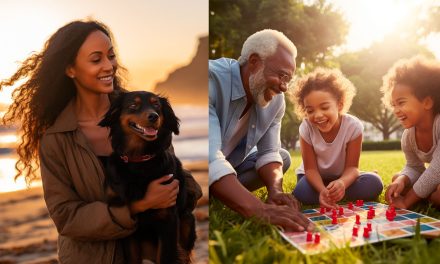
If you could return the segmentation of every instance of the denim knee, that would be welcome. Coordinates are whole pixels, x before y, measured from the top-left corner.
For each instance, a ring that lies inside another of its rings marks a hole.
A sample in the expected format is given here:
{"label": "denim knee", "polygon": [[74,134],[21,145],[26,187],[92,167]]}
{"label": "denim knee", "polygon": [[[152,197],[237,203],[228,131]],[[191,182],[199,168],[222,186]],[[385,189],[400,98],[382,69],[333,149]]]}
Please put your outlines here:
{"label": "denim knee", "polygon": [[282,158],[283,162],[283,173],[285,173],[289,168],[291,164],[291,158],[290,153],[286,150],[281,148],[279,151],[280,154]]}
{"label": "denim knee", "polygon": [[296,186],[293,192],[292,193],[295,198],[299,201],[304,204],[319,204],[319,195],[316,191],[308,182],[305,176],[298,176],[298,181]]}
{"label": "denim knee", "polygon": [[383,183],[379,175],[375,174],[377,173],[370,172],[361,173],[361,174],[358,178],[352,185],[347,188],[346,193],[346,198],[350,200],[362,199],[367,200],[373,200],[377,198],[381,193],[383,189]]}

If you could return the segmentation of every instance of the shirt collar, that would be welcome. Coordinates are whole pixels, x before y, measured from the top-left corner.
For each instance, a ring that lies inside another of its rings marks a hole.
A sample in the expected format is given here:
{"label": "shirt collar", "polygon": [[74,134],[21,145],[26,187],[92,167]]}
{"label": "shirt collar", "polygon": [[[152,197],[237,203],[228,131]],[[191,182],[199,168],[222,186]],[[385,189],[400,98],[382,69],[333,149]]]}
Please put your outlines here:
{"label": "shirt collar", "polygon": [[231,66],[231,73],[232,91],[231,100],[236,100],[246,96],[245,90],[243,84],[240,73],[240,66],[238,62],[239,61],[234,61]]}

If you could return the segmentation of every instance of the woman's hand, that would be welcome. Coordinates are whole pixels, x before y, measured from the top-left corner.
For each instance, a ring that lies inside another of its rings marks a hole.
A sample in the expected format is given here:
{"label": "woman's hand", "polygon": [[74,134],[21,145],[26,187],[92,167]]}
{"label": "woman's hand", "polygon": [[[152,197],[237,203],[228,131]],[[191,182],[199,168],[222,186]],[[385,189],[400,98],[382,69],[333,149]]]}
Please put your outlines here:
{"label": "woman's hand", "polygon": [[329,198],[335,203],[339,201],[344,197],[345,193],[345,186],[344,182],[340,179],[336,179],[338,180],[333,181],[328,184],[327,189],[329,192]]}
{"label": "woman's hand", "polygon": [[388,203],[391,204],[395,198],[399,197],[403,190],[404,190],[405,186],[404,177],[406,176],[399,176],[388,186],[385,194],[385,198]]}
{"label": "woman's hand", "polygon": [[171,183],[164,185],[161,183],[168,181],[173,175],[167,175],[153,181],[148,185],[146,192],[143,198],[140,200],[132,202],[129,206],[130,211],[132,215],[142,212],[149,209],[154,209],[167,208],[175,205],[176,203],[177,195],[179,191],[179,181],[175,179]]}

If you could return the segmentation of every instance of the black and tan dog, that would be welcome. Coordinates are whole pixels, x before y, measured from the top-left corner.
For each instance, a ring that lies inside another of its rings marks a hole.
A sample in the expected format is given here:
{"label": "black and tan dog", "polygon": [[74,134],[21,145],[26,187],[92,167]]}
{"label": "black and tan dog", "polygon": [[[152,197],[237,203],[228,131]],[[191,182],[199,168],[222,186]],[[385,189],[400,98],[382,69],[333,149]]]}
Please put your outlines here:
{"label": "black and tan dog", "polygon": [[174,178],[179,180],[179,191],[175,206],[164,209],[151,209],[138,214],[138,229],[125,243],[125,257],[129,263],[142,263],[141,244],[144,242],[157,248],[156,263],[190,263],[190,251],[193,249],[196,237],[195,230],[195,219],[187,205],[188,194],[185,189],[185,175],[187,171],[183,170],[182,165],[171,149],[172,133],[179,134],[179,120],[176,116],[167,99],[146,91],[123,93],[113,101],[109,110],[104,118],[98,125],[109,127],[112,146],[114,151],[104,166],[106,170],[106,184],[116,195],[109,200],[110,205],[122,206],[143,198],[149,183],[165,175],[172,174]]}

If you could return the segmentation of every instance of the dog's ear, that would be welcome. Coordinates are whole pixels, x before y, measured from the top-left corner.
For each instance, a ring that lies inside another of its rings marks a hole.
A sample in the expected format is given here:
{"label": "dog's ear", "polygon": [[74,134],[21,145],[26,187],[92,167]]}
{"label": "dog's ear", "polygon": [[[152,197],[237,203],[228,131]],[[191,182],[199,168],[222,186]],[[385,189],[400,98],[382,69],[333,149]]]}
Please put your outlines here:
{"label": "dog's ear", "polygon": [[108,111],[105,115],[103,119],[98,123],[99,126],[104,127],[109,127],[115,122],[119,122],[119,118],[122,107],[122,104],[124,100],[125,96],[126,93],[120,93],[119,96],[114,99],[111,103],[111,105]]}
{"label": "dog's ear", "polygon": [[180,131],[179,132],[180,121],[175,114],[167,98],[161,97],[159,97],[162,108],[163,115],[164,117],[164,121],[163,125],[171,131],[176,135],[178,135]]}

